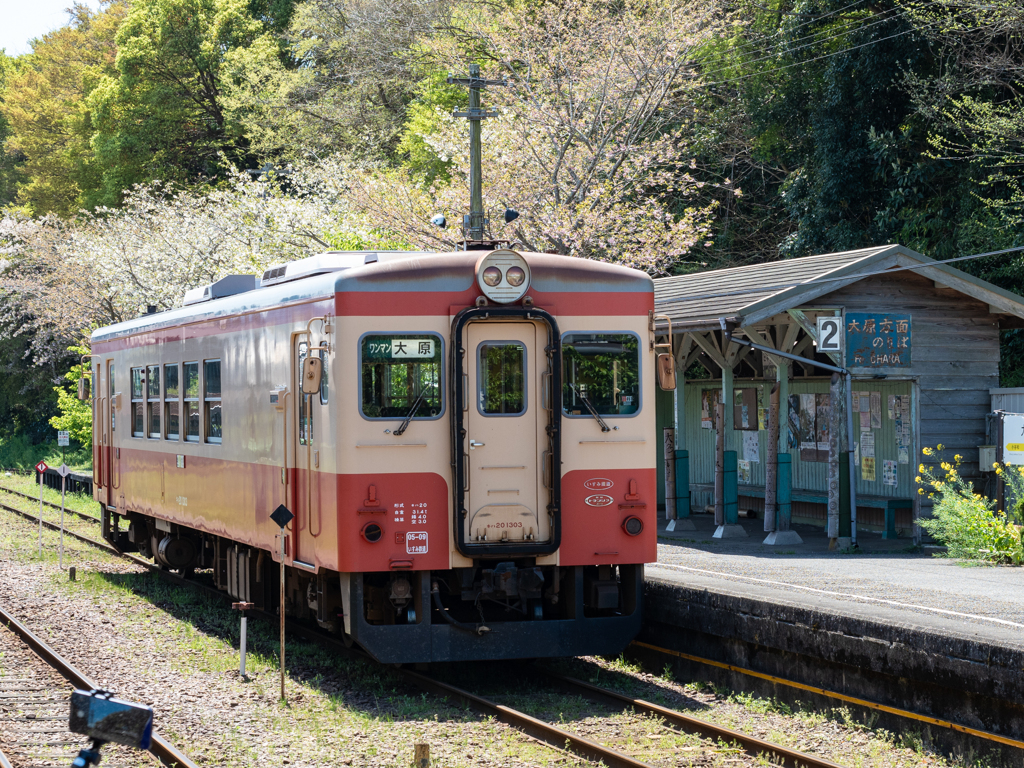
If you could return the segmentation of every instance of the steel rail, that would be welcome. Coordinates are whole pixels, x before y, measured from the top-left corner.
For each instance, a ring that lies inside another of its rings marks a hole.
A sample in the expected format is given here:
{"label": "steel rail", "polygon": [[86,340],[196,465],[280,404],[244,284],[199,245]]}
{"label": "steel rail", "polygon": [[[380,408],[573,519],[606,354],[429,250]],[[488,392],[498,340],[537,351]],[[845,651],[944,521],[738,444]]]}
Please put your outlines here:
{"label": "steel rail", "polygon": [[738,673],[834,699],[858,706],[945,728],[979,738],[1024,750],[1024,741],[938,718],[852,696],[816,686],[810,685],[743,667],[684,653],[635,640],[632,645],[648,649],[663,654],[676,656],[689,661]]}
{"label": "steel rail", "polygon": [[[398,673],[420,688],[436,695],[456,699],[509,725],[546,744],[562,751],[568,751],[596,762],[602,762],[610,768],[651,768],[647,764],[585,738],[576,735],[511,708],[495,703],[464,690],[406,669],[397,669]],[[198,588],[226,601],[232,599],[226,593],[160,569],[157,565],[130,554],[121,551],[106,543],[66,531],[64,532],[77,539],[130,560],[159,574],[161,578],[178,585]],[[348,648],[336,638],[289,621],[287,626],[290,631],[314,642],[329,643],[351,656],[372,661],[370,656]],[[38,518],[0,503],[0,508],[19,514],[33,521]],[[278,616],[266,611],[251,611],[271,620],[276,620]],[[189,764],[181,763],[182,768],[188,768]],[[51,528],[58,527],[43,521]],[[96,687],[91,684],[82,687]]]}
{"label": "steel rail", "polygon": [[[457,700],[476,710],[487,714],[560,751],[566,751],[595,762],[602,762],[610,768],[651,768],[647,764],[593,741],[462,689],[407,669],[396,669],[397,673],[418,687],[430,693]],[[663,708],[657,714],[690,730],[714,738],[726,738],[737,742],[750,750],[747,744],[765,745],[757,751],[777,754],[785,760],[787,751],[803,756],[798,752],[776,745]],[[129,553],[125,553],[106,543],[66,531],[75,538],[129,560],[158,573],[161,578],[177,585],[197,588],[223,600],[230,601],[230,596],[218,590],[161,569],[155,564]],[[351,657],[372,661],[370,655],[348,648],[340,639],[290,621],[286,624],[289,631],[310,641],[329,644]],[[832,762],[817,762],[808,756],[807,760],[798,763],[788,762],[784,764],[801,768],[841,768]],[[38,518],[28,513],[0,504],[0,508],[6,509],[33,521]],[[617,697],[616,693],[575,681],[581,686],[593,687],[599,693]],[[277,615],[257,609],[255,612],[270,620],[277,620]],[[623,697],[637,709],[641,708],[639,701]],[[59,527],[44,521],[44,525],[54,529]],[[682,724],[685,719],[694,723],[688,727]]]}
{"label": "steel rail", "polygon": [[[83,542],[99,548],[104,549],[114,554],[134,560],[140,564],[146,564],[152,566],[152,564],[121,551],[107,542],[93,539],[64,528],[64,535],[77,539]],[[8,511],[19,515],[33,522],[39,522],[38,515],[14,508],[0,502],[0,509]],[[42,525],[50,530],[61,531],[60,525],[50,522],[46,520],[42,520]]]}
{"label": "steel rail", "polygon": [[[0,492],[23,497],[35,503],[39,503],[39,497],[30,495],[23,492],[0,486]],[[101,522],[99,518],[93,516],[65,506],[65,511],[97,524]],[[61,509],[61,505],[43,500],[43,505],[57,510]]]}
{"label": "steel rail", "polygon": [[[18,636],[41,659],[78,688],[88,690],[96,689],[100,687],[78,670],[0,605],[0,621]],[[154,732],[150,752],[165,765],[175,768],[200,768],[196,764],[169,742]]]}
{"label": "steel rail", "polygon": [[844,768],[840,765],[826,759],[783,746],[646,701],[624,695],[612,690],[591,684],[538,666],[539,670],[550,677],[592,699],[605,699],[628,706],[636,711],[662,718],[667,722],[677,726],[686,731],[712,739],[719,739],[740,744],[748,754],[754,757],[773,755],[783,762],[777,764],[795,768]]}

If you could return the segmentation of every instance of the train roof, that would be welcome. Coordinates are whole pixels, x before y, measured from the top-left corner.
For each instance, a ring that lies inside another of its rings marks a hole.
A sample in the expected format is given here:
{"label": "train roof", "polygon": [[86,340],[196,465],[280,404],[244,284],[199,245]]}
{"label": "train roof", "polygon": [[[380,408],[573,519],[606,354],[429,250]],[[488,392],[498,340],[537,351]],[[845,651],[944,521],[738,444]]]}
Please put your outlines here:
{"label": "train roof", "polygon": [[[463,292],[475,286],[477,262],[491,251],[458,251],[443,253],[413,252],[330,252],[288,264],[299,266],[293,279],[279,281],[283,274],[271,275],[273,269],[265,271],[261,286],[219,298],[212,298],[177,308],[143,316],[97,329],[91,337],[94,343],[177,326],[326,298],[338,293],[393,292]],[[593,292],[654,293],[653,279],[644,272],[627,267],[575,257],[541,253],[523,252],[531,268],[531,289],[543,293],[589,293]],[[301,265],[314,260],[323,266],[326,255],[338,258],[325,260],[336,265],[331,271],[301,275]],[[370,253],[376,257],[372,262],[367,258]]]}

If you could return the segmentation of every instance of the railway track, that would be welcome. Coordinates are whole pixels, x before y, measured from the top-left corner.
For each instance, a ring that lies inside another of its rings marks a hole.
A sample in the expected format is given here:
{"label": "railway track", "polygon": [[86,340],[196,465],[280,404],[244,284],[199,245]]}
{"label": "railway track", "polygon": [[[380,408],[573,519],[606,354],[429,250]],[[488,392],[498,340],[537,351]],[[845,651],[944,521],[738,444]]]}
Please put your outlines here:
{"label": "railway track", "polygon": [[[785,747],[648,702],[623,695],[614,691],[561,675],[538,667],[538,671],[579,694],[596,701],[611,702],[625,710],[629,709],[661,719],[665,727],[709,738],[708,750],[716,750],[719,742],[737,745],[752,757],[763,756],[789,768],[843,768],[832,761]],[[426,692],[453,700],[507,724],[552,747],[613,768],[652,768],[649,764],[617,750],[459,687],[413,670],[403,668],[394,670],[408,682]],[[72,532],[65,533],[85,543],[108,551],[158,573],[163,578],[175,584],[201,590],[229,603],[232,598],[217,589],[160,569],[155,564],[129,553],[123,553],[107,543]],[[372,661],[368,655],[348,647],[338,638],[290,620],[287,625],[289,631],[312,642],[329,645],[341,654]],[[35,522],[36,516],[0,503],[1,507]],[[279,617],[268,612],[251,611],[275,622]],[[44,521],[44,525],[56,530],[58,526]]]}
{"label": "railway track", "polygon": [[[39,503],[39,497],[2,486],[0,486],[0,493],[4,493],[24,498],[37,504]],[[100,519],[94,516],[70,508],[65,505],[65,512],[71,514],[75,515],[85,520],[96,524],[100,524]],[[43,506],[60,511],[61,505],[46,501],[43,501]]]}
{"label": "railway track", "polygon": [[[0,606],[0,654],[5,662],[0,669],[0,768],[29,768],[68,764],[81,748],[90,744],[87,738],[67,731],[71,686],[87,690],[99,687]],[[153,734],[150,764],[157,762],[177,768],[199,768],[189,758],[160,736]],[[140,762],[138,752],[108,746],[103,757],[103,766],[137,766]]]}

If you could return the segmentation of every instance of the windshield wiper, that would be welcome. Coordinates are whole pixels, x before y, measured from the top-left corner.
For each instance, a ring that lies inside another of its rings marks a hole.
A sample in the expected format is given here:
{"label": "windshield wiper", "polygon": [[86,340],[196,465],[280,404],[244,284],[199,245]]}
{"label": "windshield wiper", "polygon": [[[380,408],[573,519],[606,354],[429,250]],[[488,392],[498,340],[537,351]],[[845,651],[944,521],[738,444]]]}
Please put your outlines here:
{"label": "windshield wiper", "polygon": [[423,388],[413,403],[404,420],[400,426],[392,432],[394,435],[401,436],[406,431],[424,398],[426,394],[426,388]]}
{"label": "windshield wiper", "polygon": [[602,432],[608,432],[612,430],[610,428],[601,417],[589,400],[576,385],[570,382],[570,385],[593,417],[600,425]]}

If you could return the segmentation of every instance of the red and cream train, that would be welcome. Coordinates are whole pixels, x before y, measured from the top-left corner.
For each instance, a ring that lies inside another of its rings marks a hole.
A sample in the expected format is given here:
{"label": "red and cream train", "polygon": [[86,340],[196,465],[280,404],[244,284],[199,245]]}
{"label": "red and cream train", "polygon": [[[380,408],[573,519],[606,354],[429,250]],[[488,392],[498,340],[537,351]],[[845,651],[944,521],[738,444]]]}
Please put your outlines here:
{"label": "red and cream train", "polygon": [[[271,268],[261,277],[233,276],[187,294],[184,306],[97,330],[92,337],[95,487],[107,539],[175,569],[211,568],[217,585],[238,599],[277,610],[280,531],[269,515],[282,503],[296,516],[285,530],[286,612],[343,634],[380,660],[394,663],[618,653],[639,630],[643,564],[656,559],[655,368],[652,280],[642,272],[582,259],[498,249],[447,253],[333,252]],[[323,361],[319,387],[302,379],[317,372],[308,356]]]}

